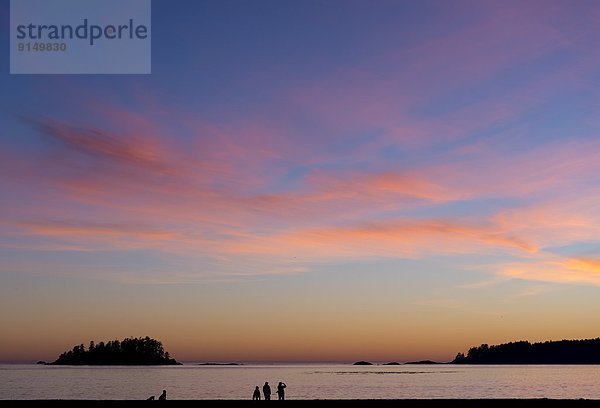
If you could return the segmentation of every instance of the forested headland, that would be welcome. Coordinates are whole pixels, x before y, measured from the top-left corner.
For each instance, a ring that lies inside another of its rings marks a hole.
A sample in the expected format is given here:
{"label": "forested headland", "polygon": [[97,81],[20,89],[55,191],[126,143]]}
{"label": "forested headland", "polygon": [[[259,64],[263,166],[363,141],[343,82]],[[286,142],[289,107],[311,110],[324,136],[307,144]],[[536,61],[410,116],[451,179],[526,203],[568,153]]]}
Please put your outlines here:
{"label": "forested headland", "polygon": [[451,363],[456,364],[600,364],[600,338],[595,339],[551,341],[532,343],[525,341],[519,341],[496,345],[483,344],[477,347],[473,347],[468,350],[467,354],[459,353]]}

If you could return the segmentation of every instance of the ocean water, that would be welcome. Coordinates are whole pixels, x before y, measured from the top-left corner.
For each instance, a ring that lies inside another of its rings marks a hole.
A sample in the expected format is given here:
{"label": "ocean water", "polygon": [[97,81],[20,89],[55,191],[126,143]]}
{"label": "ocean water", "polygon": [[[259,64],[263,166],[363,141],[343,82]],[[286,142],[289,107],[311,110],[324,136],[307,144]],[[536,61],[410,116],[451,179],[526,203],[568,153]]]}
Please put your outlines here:
{"label": "ocean water", "polygon": [[279,380],[287,384],[286,399],[387,399],[410,398],[517,398],[600,399],[600,366],[512,366],[484,365],[471,366],[435,365],[381,366],[323,365],[274,365],[206,366],[191,365],[162,367],[112,367],[17,365],[0,365],[0,399],[145,399],[152,395],[158,396],[165,388],[169,399],[250,399],[255,386],[269,381],[274,392]]}

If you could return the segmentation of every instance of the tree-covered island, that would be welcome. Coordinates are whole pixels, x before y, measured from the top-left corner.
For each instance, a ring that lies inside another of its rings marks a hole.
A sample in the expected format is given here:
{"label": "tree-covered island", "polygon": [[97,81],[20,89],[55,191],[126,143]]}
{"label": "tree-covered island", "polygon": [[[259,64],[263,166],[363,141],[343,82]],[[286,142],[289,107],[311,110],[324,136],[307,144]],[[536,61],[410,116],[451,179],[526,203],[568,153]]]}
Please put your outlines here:
{"label": "tree-covered island", "polygon": [[75,346],[72,350],[62,353],[57,360],[48,364],[53,365],[180,365],[181,363],[170,357],[169,353],[165,352],[161,342],[147,336],[143,338],[126,338],[121,341],[117,340],[95,343],[91,341],[87,350],[83,344]]}

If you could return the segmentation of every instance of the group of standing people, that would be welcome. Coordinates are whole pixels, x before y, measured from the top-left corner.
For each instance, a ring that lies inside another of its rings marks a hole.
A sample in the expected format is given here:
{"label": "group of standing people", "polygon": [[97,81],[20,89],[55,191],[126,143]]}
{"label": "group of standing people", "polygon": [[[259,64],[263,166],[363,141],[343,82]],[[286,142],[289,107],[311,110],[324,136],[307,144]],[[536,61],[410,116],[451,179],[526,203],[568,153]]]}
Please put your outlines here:
{"label": "group of standing people", "polygon": [[[280,381],[277,387],[278,400],[285,400],[285,388],[288,386],[284,383]],[[265,400],[271,400],[271,388],[268,382],[265,382],[262,388],[263,394]],[[259,386],[256,386],[253,395],[252,400],[260,400],[261,396]]]}

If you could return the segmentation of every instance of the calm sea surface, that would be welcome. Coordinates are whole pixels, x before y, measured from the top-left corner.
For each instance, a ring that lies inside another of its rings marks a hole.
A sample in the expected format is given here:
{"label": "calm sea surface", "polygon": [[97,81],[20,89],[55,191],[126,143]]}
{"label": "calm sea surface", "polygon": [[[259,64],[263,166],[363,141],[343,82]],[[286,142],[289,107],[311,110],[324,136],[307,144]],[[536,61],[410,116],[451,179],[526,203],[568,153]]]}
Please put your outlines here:
{"label": "calm sea surface", "polygon": [[460,366],[438,365],[386,366],[357,366],[347,365],[199,366],[190,365],[166,367],[82,367],[20,365],[0,365],[0,399],[144,399],[151,395],[158,396],[163,389],[167,390],[169,399],[250,399],[255,386],[268,381],[274,391],[279,380],[287,383],[286,399],[374,399],[417,398],[575,398],[600,399],[600,366]]}

